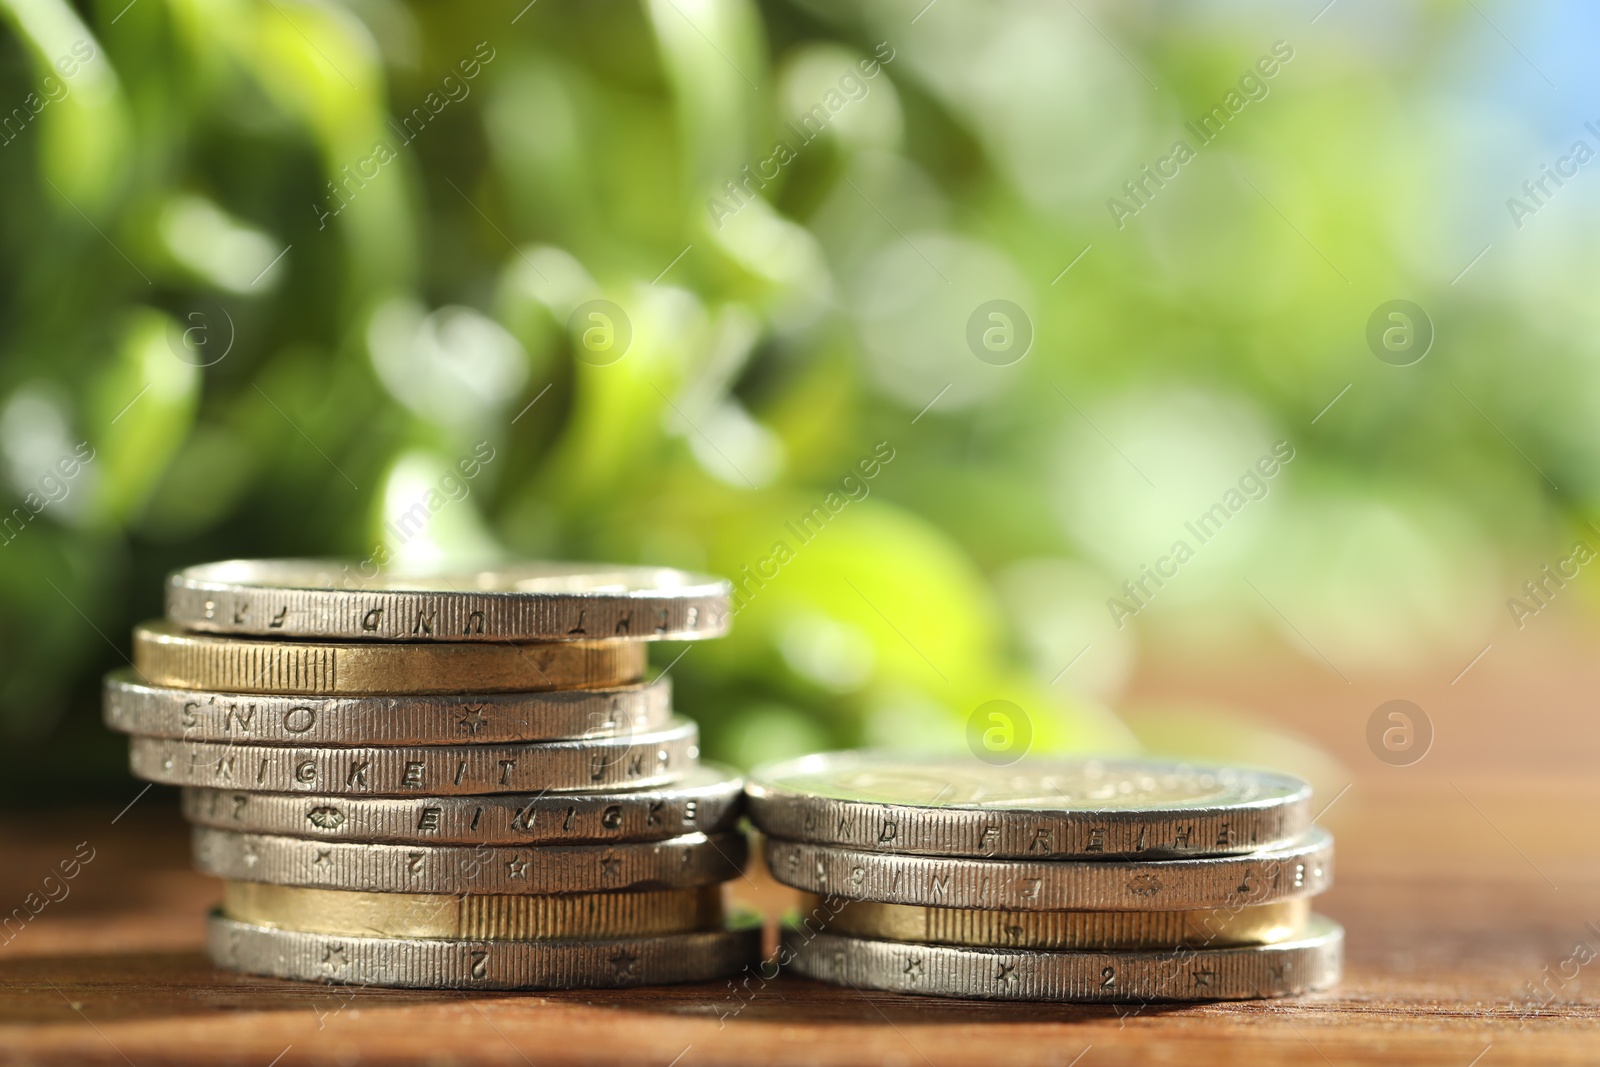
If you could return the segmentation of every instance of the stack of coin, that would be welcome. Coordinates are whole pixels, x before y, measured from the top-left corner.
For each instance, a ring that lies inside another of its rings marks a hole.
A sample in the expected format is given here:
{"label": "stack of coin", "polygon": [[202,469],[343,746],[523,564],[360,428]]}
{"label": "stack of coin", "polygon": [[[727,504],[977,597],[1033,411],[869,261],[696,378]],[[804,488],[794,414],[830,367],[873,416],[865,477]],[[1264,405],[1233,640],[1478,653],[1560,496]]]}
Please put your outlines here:
{"label": "stack of coin", "polygon": [[135,628],[133,669],[114,671],[105,681],[105,718],[111,728],[131,734],[131,766],[140,778],[181,786],[198,868],[225,880],[222,907],[209,919],[208,950],[221,967],[276,976],[390,986],[489,989],[603,987],[705,980],[734,972],[759,953],[759,921],[724,915],[723,884],[739,875],[747,847],[737,827],[744,783],[731,772],[698,763],[697,726],[673,715],[668,677],[646,677],[647,641],[713,638],[726,630],[729,586],[724,581],[658,568],[528,563],[484,572],[360,580],[333,562],[235,561],[189,568],[170,578],[166,619]]}
{"label": "stack of coin", "polygon": [[1328,888],[1332,875],[1332,838],[1310,822],[1308,784],[1286,774],[1145,760],[1025,761],[1010,766],[846,752],[810,756],[752,771],[746,793],[751,819],[765,835],[766,861],[775,879],[807,894],[784,933],[779,962],[808,977],[864,988],[953,997],[1072,1001],[1184,1001],[1282,996],[1328,987],[1340,974],[1343,935],[1340,926],[1309,911],[1308,898]]}

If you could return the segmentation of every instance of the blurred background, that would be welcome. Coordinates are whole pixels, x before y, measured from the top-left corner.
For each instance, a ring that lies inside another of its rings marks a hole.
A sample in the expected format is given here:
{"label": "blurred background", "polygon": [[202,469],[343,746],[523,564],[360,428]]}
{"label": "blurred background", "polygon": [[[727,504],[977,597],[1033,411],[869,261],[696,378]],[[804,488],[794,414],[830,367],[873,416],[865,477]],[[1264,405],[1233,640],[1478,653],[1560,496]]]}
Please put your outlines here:
{"label": "blurred background", "polygon": [[[844,745],[957,746],[1004,700],[1032,751],[1160,749],[1260,759],[1332,776],[1290,720],[1147,697],[1146,677],[1282,666],[1335,686],[1404,675],[1449,679],[1558,614],[1590,611],[1583,573],[1600,542],[1587,518],[1600,481],[1593,260],[1600,145],[1594,8],[1576,3],[1301,1],[1191,3],[731,0],[421,4],[386,0],[0,0],[0,745],[11,799],[129,795],[124,743],[98,726],[98,676],[123,661],[131,624],[159,613],[164,573],[188,563],[240,556],[334,555],[427,563],[541,557],[675,564],[735,578],[741,603],[730,639],[656,650],[714,757],[737,763]],[[1363,748],[1370,700],[1337,727]]]}

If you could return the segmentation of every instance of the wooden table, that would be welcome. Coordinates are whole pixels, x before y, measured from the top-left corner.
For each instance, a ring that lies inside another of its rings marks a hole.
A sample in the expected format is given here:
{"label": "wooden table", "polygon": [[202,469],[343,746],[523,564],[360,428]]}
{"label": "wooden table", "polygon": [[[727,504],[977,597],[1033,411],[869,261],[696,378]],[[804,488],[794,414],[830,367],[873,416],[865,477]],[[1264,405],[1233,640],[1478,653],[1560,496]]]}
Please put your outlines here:
{"label": "wooden table", "polygon": [[[188,871],[185,834],[175,811],[149,796],[112,824],[116,811],[73,810],[0,819],[0,908],[16,907],[80,841],[96,850],[61,902],[51,903],[0,950],[0,1062],[135,1064],[538,1064],[609,1062],[665,1067],[714,1063],[1033,1064],[1407,1064],[1600,1063],[1600,781],[1592,771],[1600,751],[1600,718],[1592,714],[1600,667],[1589,666],[1591,638],[1499,648],[1463,680],[1345,682],[1315,665],[1209,673],[1194,666],[1142,677],[1138,694],[1224,697],[1310,735],[1345,764],[1352,786],[1321,818],[1339,840],[1337,884],[1317,905],[1347,926],[1347,976],[1337,990],[1289,1001],[1150,1008],[1126,1019],[1111,1007],[989,1004],[854,992],[784,976],[762,988],[742,1007],[726,985],[544,995],[473,995],[344,989],[217,973],[200,953],[203,913],[218,895],[215,883]],[[1434,751],[1414,767],[1387,767],[1366,750],[1364,724],[1375,705],[1400,695],[1428,708],[1439,732]],[[784,892],[764,881],[738,884],[738,895],[777,909]]]}

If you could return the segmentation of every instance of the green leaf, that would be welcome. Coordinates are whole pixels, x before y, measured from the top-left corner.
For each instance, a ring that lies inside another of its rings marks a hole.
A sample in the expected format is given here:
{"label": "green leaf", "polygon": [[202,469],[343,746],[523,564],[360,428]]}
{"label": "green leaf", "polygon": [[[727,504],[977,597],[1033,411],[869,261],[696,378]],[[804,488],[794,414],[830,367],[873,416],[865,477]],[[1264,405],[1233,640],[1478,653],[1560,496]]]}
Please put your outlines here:
{"label": "green leaf", "polygon": [[144,309],[132,313],[121,331],[116,360],[103,371],[94,385],[88,420],[100,470],[98,512],[103,521],[124,526],[139,514],[193,426],[199,400],[201,373],[197,366],[178,357],[172,346],[183,347],[184,326],[160,312]]}

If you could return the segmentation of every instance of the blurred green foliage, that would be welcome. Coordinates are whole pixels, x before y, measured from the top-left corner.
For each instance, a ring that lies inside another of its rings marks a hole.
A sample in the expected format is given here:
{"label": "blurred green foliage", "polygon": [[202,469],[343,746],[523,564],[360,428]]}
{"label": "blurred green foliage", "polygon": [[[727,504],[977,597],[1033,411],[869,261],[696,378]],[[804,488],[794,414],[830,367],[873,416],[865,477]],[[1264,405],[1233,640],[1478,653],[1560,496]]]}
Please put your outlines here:
{"label": "blurred green foliage", "polygon": [[[1118,749],[1138,743],[1107,708],[1152,648],[1205,657],[1271,633],[1347,672],[1470,656],[1596,480],[1585,189],[1573,189],[1516,229],[1501,203],[1583,127],[1467,4],[1199,5],[701,0],[426,4],[384,0],[0,0],[0,140],[0,448],[13,523],[0,547],[0,734],[44,746],[7,785],[55,782],[66,765],[116,775],[120,744],[95,732],[98,673],[119,662],[131,623],[158,612],[162,575],[175,565],[230,556],[369,555],[384,541],[409,560],[518,556],[662,562],[740,576],[748,599],[728,640],[690,648],[673,668],[682,709],[706,725],[708,754],[740,762],[835,744],[959,745],[972,709],[1001,697],[1028,710],[1038,747]],[[1296,460],[1121,627],[1106,606],[1280,440]],[[1420,302],[1438,333],[1427,359],[1404,369],[1375,360],[1363,341],[1370,312],[1396,296]],[[386,526],[480,440],[495,452],[467,492],[401,545]],[[1562,50],[1593,15],[1488,7],[1538,62],[1578,79]],[[1032,339],[1024,359],[998,366],[969,345],[969,317],[996,298],[1022,307]],[[631,340],[615,362],[584,348],[589,300],[620,308]],[[1249,99],[1209,144],[1186,129],[1238,89]],[[1142,177],[1184,138],[1195,156],[1161,183]],[[821,505],[827,523],[808,540],[793,525]],[[94,455],[68,478],[59,463],[83,442]],[[1294,57],[1257,78],[1259,58]]]}

